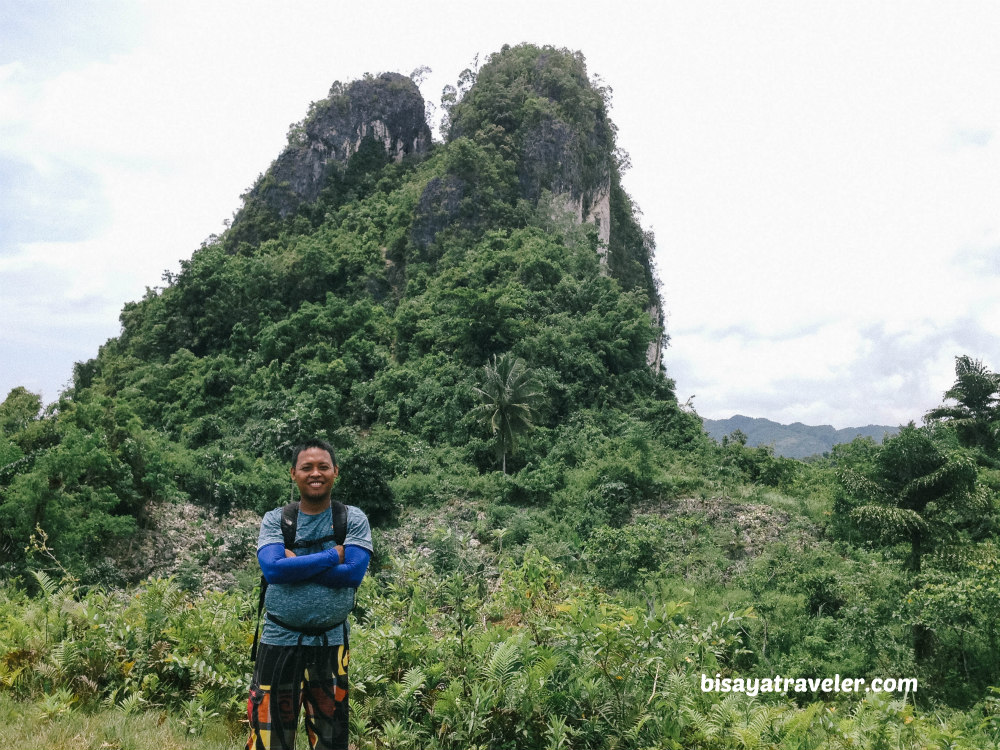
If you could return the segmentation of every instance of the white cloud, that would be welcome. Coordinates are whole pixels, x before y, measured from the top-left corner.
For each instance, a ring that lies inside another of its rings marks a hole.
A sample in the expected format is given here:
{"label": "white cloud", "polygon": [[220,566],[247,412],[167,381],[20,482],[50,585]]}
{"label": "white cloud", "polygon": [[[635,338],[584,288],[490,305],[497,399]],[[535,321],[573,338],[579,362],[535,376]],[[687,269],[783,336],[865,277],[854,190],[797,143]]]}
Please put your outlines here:
{"label": "white cloud", "polygon": [[[624,182],[656,234],[672,339],[666,362],[682,397],[697,392],[696,406],[707,416],[749,415],[839,425],[917,420],[951,382],[953,357],[966,352],[994,366],[1000,314],[996,297],[1000,163],[1000,50],[996,43],[1000,12],[993,4],[934,5],[905,3],[626,3],[612,10],[597,2],[516,2],[480,7],[437,1],[415,6],[394,0],[352,14],[329,2],[183,2],[86,6],[75,22],[50,19],[52,4],[0,31],[0,155],[0,215],[56,217],[48,232],[0,235],[0,313],[32,312],[2,338],[5,366],[0,388],[43,382],[46,399],[69,377],[72,361],[41,360],[26,342],[43,337],[82,360],[117,329],[117,312],[230,218],[242,193],[281,151],[286,131],[335,80],[352,80],[367,71],[434,69],[422,89],[431,102],[475,56],[526,40],[579,49],[615,92],[613,117],[634,165]],[[83,311],[77,321],[62,316],[68,303]]]}

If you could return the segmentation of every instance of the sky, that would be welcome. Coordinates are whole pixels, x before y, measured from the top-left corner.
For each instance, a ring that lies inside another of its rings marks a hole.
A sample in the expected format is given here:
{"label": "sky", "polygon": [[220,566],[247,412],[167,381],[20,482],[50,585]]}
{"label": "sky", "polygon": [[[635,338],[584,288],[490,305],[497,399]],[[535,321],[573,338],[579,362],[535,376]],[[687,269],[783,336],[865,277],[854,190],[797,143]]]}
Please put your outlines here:
{"label": "sky", "polygon": [[7,0],[0,7],[0,398],[20,384],[52,401],[71,380],[73,363],[91,359],[106,340],[119,334],[121,307],[157,286],[240,208],[240,196],[282,151],[288,130],[334,83],[373,73],[431,68],[420,86],[427,102],[438,104],[442,87],[507,43],[549,44],[583,52],[590,72],[614,90],[611,116],[633,165],[623,180],[654,236],[670,341],[663,359],[681,402],[689,401],[702,417],[721,419],[735,414],[840,427],[918,422],[954,381],[954,357],[966,354],[1000,368],[1000,4],[980,2],[660,2],[565,0],[484,3],[384,0],[378,3],[221,1]]}

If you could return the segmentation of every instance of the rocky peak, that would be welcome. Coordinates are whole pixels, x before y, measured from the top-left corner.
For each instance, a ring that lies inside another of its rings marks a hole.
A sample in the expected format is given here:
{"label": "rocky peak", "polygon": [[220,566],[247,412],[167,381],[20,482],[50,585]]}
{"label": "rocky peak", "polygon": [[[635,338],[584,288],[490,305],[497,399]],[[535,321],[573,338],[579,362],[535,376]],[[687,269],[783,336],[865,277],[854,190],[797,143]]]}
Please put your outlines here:
{"label": "rocky peak", "polygon": [[247,205],[261,202],[283,219],[293,214],[300,204],[314,202],[334,174],[344,172],[353,156],[358,153],[366,142],[377,144],[389,158],[398,162],[408,155],[427,152],[431,143],[431,134],[425,119],[424,101],[415,83],[408,77],[395,73],[384,73],[347,84],[335,83],[326,99],[314,104],[304,121],[292,127],[287,146],[247,196]]}
{"label": "rocky peak", "polygon": [[[544,196],[550,196],[549,209],[553,215],[569,215],[578,224],[588,223],[596,226],[601,273],[615,277],[627,288],[639,287],[647,291],[651,324],[662,332],[646,352],[649,365],[660,370],[664,316],[652,269],[652,244],[640,227],[631,200],[621,187],[619,155],[615,140],[615,128],[608,116],[609,89],[588,75],[583,55],[566,50],[527,44],[503,48],[480,69],[465,78],[472,82],[462,98],[449,110],[449,143],[463,137],[492,145],[498,153],[507,155],[515,173],[517,198],[539,207]],[[421,200],[418,244],[430,242],[435,231],[460,212],[468,187],[460,176],[448,175],[429,184]]]}
{"label": "rocky peak", "polygon": [[506,47],[483,67],[465,98],[454,108],[450,138],[483,134],[508,141],[516,156],[519,196],[536,205],[544,192],[553,195],[553,210],[567,210],[579,223],[588,222],[597,225],[602,261],[605,265],[610,239],[611,215],[611,176],[614,169],[614,129],[608,118],[605,92],[590,81],[582,55],[552,48],[521,45],[514,48]]}

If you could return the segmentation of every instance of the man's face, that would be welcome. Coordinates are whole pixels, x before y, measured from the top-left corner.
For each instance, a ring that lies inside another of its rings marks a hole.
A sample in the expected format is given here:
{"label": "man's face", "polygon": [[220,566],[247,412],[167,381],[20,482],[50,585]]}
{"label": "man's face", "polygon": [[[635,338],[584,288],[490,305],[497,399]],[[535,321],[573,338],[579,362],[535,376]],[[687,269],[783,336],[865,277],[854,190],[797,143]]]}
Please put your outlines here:
{"label": "man's face", "polygon": [[295,467],[291,469],[291,476],[298,488],[303,499],[314,501],[322,501],[329,498],[335,480],[338,474],[338,468],[334,465],[329,453],[321,448],[308,448],[299,454]]}

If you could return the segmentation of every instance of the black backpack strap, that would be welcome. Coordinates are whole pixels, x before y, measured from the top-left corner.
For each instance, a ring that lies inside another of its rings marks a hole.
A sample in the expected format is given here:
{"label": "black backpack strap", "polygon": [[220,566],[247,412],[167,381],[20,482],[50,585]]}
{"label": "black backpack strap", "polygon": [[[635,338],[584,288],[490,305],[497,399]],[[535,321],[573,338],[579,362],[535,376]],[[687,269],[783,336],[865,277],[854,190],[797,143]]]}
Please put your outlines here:
{"label": "black backpack strap", "polygon": [[295,548],[295,540],[297,528],[297,522],[299,510],[299,502],[295,501],[287,504],[282,508],[281,529],[286,550]]}
{"label": "black backpack strap", "polygon": [[348,516],[347,506],[337,501],[332,501],[332,513],[333,521],[334,539],[338,545],[343,545],[346,538],[347,526],[347,514]]}
{"label": "black backpack strap", "polygon": [[260,631],[261,620],[264,608],[265,595],[267,586],[267,582],[263,575],[261,577],[259,601],[258,605],[257,622],[254,635],[251,653],[251,661],[255,662],[257,654]]}
{"label": "black backpack strap", "polygon": [[[333,533],[319,538],[290,542],[291,531],[286,539],[286,547],[293,550],[304,547],[313,547],[333,540],[337,545],[343,545],[346,538],[348,507],[341,503],[334,501],[331,506],[332,516],[332,529]],[[283,519],[282,526],[283,532],[289,527]],[[295,521],[289,522],[293,531]]]}
{"label": "black backpack strap", "polygon": [[[347,506],[334,500],[332,508],[334,535],[335,540],[338,545],[343,545],[346,538],[348,510]],[[345,649],[348,648],[348,639],[346,619],[343,624],[344,642]],[[352,589],[355,597],[352,601],[351,611],[356,603],[356,589]]]}

